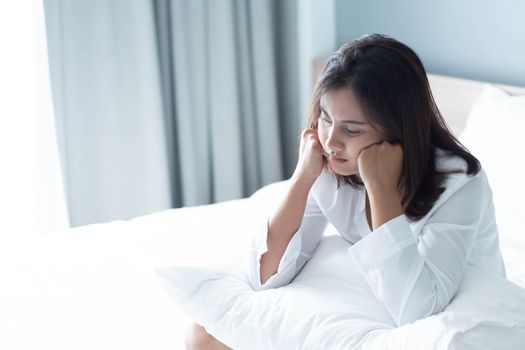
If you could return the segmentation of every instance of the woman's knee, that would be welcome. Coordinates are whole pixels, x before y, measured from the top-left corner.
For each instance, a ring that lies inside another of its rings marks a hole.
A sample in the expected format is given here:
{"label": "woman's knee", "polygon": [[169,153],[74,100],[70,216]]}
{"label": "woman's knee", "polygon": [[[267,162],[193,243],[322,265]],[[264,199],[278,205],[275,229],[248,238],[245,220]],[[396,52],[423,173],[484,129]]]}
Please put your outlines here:
{"label": "woman's knee", "polygon": [[202,327],[196,323],[193,323],[187,326],[185,340],[185,346],[187,350],[194,350],[198,349],[201,344],[205,339],[205,334],[207,334],[203,327]]}
{"label": "woman's knee", "polygon": [[203,327],[196,323],[191,323],[188,327],[186,331],[185,346],[187,350],[200,350],[213,349],[216,342],[215,338],[208,333]]}

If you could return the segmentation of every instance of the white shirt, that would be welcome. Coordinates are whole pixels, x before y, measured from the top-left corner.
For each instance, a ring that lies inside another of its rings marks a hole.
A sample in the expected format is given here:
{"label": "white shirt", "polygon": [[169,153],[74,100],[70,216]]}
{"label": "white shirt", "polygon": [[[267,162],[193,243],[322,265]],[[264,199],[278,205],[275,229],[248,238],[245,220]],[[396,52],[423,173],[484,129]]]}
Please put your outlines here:
{"label": "white shirt", "polygon": [[[461,173],[450,174],[445,184],[446,188],[429,212],[421,220],[413,221],[404,215],[393,218],[372,232],[366,219],[364,189],[355,189],[348,185],[341,185],[338,190],[335,176],[323,171],[310,190],[301,226],[291,239],[281,259],[277,272],[261,285],[260,280],[260,258],[267,250],[268,219],[253,236],[249,275],[251,285],[256,291],[288,285],[314,253],[329,222],[335,227],[339,234],[353,244],[349,250],[378,300],[383,302],[397,324],[402,325],[439,312],[445,308],[455,294],[467,263],[505,277],[505,269],[500,250],[492,194],[485,172],[482,168],[476,175],[472,176]],[[462,158],[444,155],[439,149],[436,158],[436,169],[466,169],[466,163]]]}

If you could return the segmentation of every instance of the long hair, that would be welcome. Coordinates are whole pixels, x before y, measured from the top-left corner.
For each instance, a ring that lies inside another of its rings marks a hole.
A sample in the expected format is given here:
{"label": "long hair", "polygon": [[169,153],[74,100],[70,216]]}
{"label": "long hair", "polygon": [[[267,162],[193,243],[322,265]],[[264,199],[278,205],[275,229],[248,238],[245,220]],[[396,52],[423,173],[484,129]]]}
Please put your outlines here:
{"label": "long hair", "polygon": [[[444,190],[444,184],[449,174],[462,171],[458,169],[441,172],[435,168],[436,148],[442,149],[449,155],[456,155],[464,159],[467,165],[467,174],[475,175],[481,168],[479,161],[467,150],[449,130],[433,98],[425,70],[422,63],[414,51],[403,43],[382,34],[369,34],[343,45],[328,59],[314,88],[308,126],[317,129],[320,113],[320,98],[328,91],[343,89],[351,89],[358,99],[368,121],[375,128],[383,130],[388,141],[401,144],[403,151],[403,165],[399,185],[402,190],[402,205],[406,205],[405,214],[416,221],[426,215]],[[338,188],[342,182],[357,188],[364,185],[358,174],[347,176],[337,175]]]}

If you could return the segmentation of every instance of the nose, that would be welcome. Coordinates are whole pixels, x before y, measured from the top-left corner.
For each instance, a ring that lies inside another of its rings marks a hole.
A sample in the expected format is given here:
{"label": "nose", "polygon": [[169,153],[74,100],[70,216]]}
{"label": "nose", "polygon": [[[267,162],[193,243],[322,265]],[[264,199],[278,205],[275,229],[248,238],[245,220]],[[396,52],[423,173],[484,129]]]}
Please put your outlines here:
{"label": "nose", "polygon": [[344,147],[344,143],[342,142],[340,137],[337,132],[336,128],[332,127],[333,128],[330,128],[327,135],[326,144],[328,151],[334,151],[337,153],[343,151]]}

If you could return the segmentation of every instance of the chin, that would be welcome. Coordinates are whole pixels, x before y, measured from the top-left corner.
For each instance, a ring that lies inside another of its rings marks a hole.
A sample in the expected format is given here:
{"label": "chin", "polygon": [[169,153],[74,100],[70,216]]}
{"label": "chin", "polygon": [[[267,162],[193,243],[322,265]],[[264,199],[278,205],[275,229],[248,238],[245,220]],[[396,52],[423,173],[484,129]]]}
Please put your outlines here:
{"label": "chin", "polygon": [[354,175],[357,173],[349,172],[336,172],[336,175],[345,176],[349,176]]}
{"label": "chin", "polygon": [[352,170],[338,169],[334,169],[332,170],[335,175],[346,176],[357,175],[358,173],[358,171],[356,170]]}

